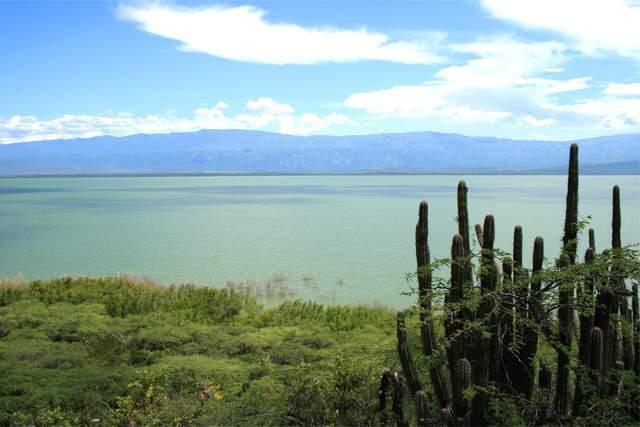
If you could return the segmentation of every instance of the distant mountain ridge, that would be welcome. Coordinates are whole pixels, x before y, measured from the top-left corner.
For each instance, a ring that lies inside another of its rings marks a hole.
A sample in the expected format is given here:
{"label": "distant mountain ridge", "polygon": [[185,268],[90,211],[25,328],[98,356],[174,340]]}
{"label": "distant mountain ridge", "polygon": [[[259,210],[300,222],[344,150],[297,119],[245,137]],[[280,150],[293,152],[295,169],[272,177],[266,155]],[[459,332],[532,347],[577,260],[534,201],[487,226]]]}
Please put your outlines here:
{"label": "distant mountain ridge", "polygon": [[576,141],[580,147],[580,161],[586,168],[584,173],[640,173],[640,134],[625,134],[571,141],[512,140],[488,137],[471,137],[455,134],[424,132],[344,136],[296,136],[257,131],[233,130],[208,130],[199,132],[162,134],[143,134],[120,137],[103,137],[35,142],[0,145],[0,175],[80,174],[195,173],[331,173],[386,172],[451,173],[462,172],[493,173],[555,173],[564,170],[569,144]]}

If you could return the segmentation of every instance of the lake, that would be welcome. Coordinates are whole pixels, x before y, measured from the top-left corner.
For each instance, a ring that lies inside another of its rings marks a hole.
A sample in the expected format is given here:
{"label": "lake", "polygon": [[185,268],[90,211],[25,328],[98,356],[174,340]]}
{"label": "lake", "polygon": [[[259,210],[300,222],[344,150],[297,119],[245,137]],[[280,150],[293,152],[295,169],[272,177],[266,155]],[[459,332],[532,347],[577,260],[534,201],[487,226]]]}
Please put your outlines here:
{"label": "lake", "polygon": [[[496,219],[496,246],[510,252],[514,224],[523,225],[525,243],[525,265],[529,267],[534,236],[545,236],[545,252],[550,261],[559,253],[563,225],[566,176],[448,176],[440,175],[398,176],[224,176],[41,178],[0,178],[0,276],[14,277],[19,273],[30,279],[55,277],[67,274],[98,276],[126,273],[152,278],[163,284],[192,282],[211,286],[239,288],[259,295],[266,303],[274,303],[284,297],[312,299],[324,303],[405,306],[414,300],[400,294],[410,286],[404,276],[415,268],[414,231],[420,199],[430,202],[430,244],[432,257],[448,257],[452,234],[456,233],[456,185],[463,178],[469,187],[470,224],[481,223],[485,214],[492,213]],[[610,246],[611,188],[614,183],[622,188],[623,244],[640,242],[640,178],[636,176],[580,176],[580,216],[592,215],[591,226],[595,229],[598,250]],[[579,253],[584,253],[584,237]]]}

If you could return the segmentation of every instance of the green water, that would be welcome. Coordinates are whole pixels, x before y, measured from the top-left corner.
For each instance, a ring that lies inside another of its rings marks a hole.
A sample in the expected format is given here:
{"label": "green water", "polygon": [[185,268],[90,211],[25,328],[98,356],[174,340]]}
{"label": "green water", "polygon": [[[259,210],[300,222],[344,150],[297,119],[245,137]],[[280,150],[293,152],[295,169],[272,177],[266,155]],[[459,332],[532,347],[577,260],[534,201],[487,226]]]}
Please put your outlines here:
{"label": "green water", "polygon": [[[267,293],[265,282],[277,275],[272,289],[287,289],[291,297],[310,298],[324,303],[406,305],[411,301],[400,293],[409,286],[403,275],[415,268],[413,237],[419,199],[430,202],[430,242],[432,257],[447,256],[452,235],[457,231],[455,201],[457,180],[465,179],[469,187],[470,222],[479,223],[487,212],[496,216],[496,245],[508,251],[514,224],[523,225],[527,260],[536,234],[546,238],[546,253],[549,258],[558,254],[563,223],[566,177],[556,176],[254,176],[210,177],[40,178],[0,179],[0,276],[12,277],[20,273],[28,279],[54,277],[66,274],[99,276],[123,273],[150,277],[162,283],[194,282],[222,287],[231,282]],[[610,245],[611,185],[618,183],[622,189],[623,243],[640,242],[640,179],[636,176],[584,176],[580,178],[580,216],[591,214],[599,249]]]}

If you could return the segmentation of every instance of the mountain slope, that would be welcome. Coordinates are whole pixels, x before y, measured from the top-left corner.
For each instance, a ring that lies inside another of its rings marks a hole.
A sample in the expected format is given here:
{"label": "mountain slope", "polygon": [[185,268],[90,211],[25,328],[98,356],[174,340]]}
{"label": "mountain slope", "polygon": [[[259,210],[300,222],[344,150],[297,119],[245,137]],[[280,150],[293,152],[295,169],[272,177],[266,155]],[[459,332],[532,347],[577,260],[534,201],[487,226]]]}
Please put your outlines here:
{"label": "mountain slope", "polygon": [[[429,132],[349,136],[312,136],[304,137],[254,131],[232,130],[210,130],[190,133],[159,134],[49,141],[0,145],[0,175],[39,174],[217,172],[338,172],[377,171],[414,171],[431,172],[495,170],[512,171],[555,168],[565,163],[570,142],[509,140],[487,137],[469,137],[460,135]],[[640,161],[640,134],[627,134],[579,140],[582,164],[602,164]]]}

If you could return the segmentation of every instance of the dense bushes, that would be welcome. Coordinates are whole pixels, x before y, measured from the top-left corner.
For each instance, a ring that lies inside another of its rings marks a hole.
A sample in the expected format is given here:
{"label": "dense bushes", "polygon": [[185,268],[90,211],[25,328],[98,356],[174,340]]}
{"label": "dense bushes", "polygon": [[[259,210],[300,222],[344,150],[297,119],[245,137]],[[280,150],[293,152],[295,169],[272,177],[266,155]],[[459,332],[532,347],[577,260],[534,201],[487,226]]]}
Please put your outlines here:
{"label": "dense bushes", "polygon": [[377,387],[380,372],[395,364],[393,314],[383,308],[346,307],[324,307],[313,303],[287,302],[275,308],[264,309],[251,297],[231,291],[193,286],[162,287],[149,282],[121,278],[68,278],[19,284],[6,281],[0,284],[0,425],[88,425],[103,424],[176,425],[199,424],[236,425],[328,424],[345,425],[377,423]]}
{"label": "dense bushes", "polygon": [[140,281],[127,276],[120,277],[90,278],[77,278],[67,277],[46,281],[36,281],[26,284],[16,284],[4,281],[0,286],[0,307],[19,300],[33,299],[49,304],[60,302],[75,304],[92,302],[102,304],[111,317],[124,317],[136,314],[146,314],[160,311],[171,312],[181,319],[210,323],[214,323],[231,319],[242,309],[255,309],[255,300],[243,293],[228,290],[188,285],[161,287],[150,281]]}

